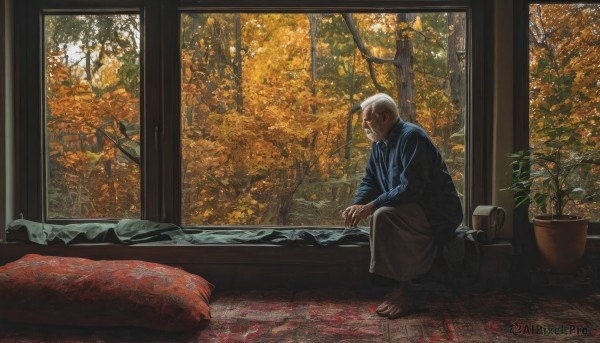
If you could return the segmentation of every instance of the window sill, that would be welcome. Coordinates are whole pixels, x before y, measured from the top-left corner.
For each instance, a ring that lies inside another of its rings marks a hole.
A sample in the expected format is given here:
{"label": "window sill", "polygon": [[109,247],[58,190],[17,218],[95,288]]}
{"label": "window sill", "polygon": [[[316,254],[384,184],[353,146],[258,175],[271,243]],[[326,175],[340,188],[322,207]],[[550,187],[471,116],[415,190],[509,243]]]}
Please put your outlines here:
{"label": "window sill", "polygon": [[251,289],[280,288],[346,287],[364,287],[370,285],[368,274],[370,255],[368,246],[345,245],[322,248],[311,246],[294,247],[268,244],[182,245],[151,243],[133,245],[97,244],[58,245],[48,246],[14,243],[0,245],[0,263],[4,264],[31,253],[37,254],[88,258],[98,260],[106,259],[141,260],[181,267],[186,270],[204,277],[221,289],[240,288]]}
{"label": "window sill", "polygon": [[[158,242],[132,245],[117,245],[108,243],[96,244],[55,245],[47,246],[11,242],[0,246],[0,263],[4,264],[31,253],[45,255],[79,257],[100,260],[105,259],[142,260],[181,267],[188,271],[201,275],[221,289],[239,288],[252,289],[281,288],[356,287],[371,287],[369,273],[370,253],[369,246],[345,245],[326,247],[304,246],[287,246],[267,244],[219,244],[191,245],[162,243]],[[480,284],[497,284],[507,281],[509,259],[512,254],[512,245],[507,241],[501,241],[481,246],[482,255]]]}

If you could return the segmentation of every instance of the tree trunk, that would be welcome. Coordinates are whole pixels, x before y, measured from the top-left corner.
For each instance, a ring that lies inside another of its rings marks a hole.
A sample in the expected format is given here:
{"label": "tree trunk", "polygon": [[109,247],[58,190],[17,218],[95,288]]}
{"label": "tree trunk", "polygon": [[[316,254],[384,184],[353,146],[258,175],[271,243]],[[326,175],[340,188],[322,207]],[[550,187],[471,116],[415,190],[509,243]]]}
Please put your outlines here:
{"label": "tree trunk", "polygon": [[280,199],[278,208],[277,225],[287,225],[288,223],[288,219],[291,206],[291,195],[287,194],[283,195],[282,195]]}
{"label": "tree trunk", "polygon": [[[353,59],[352,63],[349,94],[349,102],[351,106],[346,116],[346,131],[344,155],[345,160],[344,173],[347,179],[351,179],[354,175],[356,169],[351,168],[352,156],[352,144],[354,132],[353,129],[353,122],[354,114],[362,109],[361,108],[360,104],[354,104],[354,97],[356,90],[356,81],[355,77],[356,67],[357,49],[354,49]],[[349,203],[349,198],[348,194],[352,192],[348,183],[343,183],[340,192],[340,197],[343,197],[342,201],[345,203]]]}
{"label": "tree trunk", "polygon": [[452,102],[457,108],[459,112],[457,125],[459,130],[464,126],[465,116],[465,71],[463,65],[465,55],[464,16],[458,13],[448,13],[448,26],[449,30],[448,43],[448,71],[450,80],[450,97]]}
{"label": "tree trunk", "polygon": [[91,88],[92,82],[91,62],[91,49],[87,49],[86,53],[85,54],[85,70],[86,74],[85,78],[89,83],[89,84]]}
{"label": "tree trunk", "polygon": [[316,50],[317,38],[318,22],[319,18],[317,14],[308,14],[310,30],[311,42],[310,40],[311,47],[310,51],[311,55],[311,93],[313,97],[313,101],[311,103],[311,110],[314,115],[317,111],[316,101],[315,101],[317,93],[316,81],[317,77],[317,57]]}
{"label": "tree trunk", "polygon": [[243,90],[242,85],[243,78],[242,69],[242,33],[241,16],[238,12],[235,15],[235,57],[233,63],[234,76],[235,80],[236,92],[236,104],[238,113],[241,114],[243,113]]}
{"label": "tree trunk", "polygon": [[406,13],[398,13],[396,18],[398,29],[396,33],[396,60],[399,62],[395,64],[396,83],[398,96],[398,105],[400,113],[405,121],[417,123],[414,84],[414,80],[412,48],[412,42],[407,28],[403,28],[402,23],[410,23],[414,15]]}
{"label": "tree trunk", "polygon": [[353,136],[353,118],[355,113],[359,112],[361,108],[360,104],[356,104],[350,108],[346,115],[346,132],[345,149],[344,156],[347,162],[347,166],[350,162],[351,158],[351,147]]}

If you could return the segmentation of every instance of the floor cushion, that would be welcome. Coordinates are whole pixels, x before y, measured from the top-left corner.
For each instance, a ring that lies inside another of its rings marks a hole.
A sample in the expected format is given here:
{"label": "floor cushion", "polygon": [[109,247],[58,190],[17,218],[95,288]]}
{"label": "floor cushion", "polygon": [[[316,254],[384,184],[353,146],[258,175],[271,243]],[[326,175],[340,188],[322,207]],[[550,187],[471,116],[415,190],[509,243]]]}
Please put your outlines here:
{"label": "floor cushion", "polygon": [[30,254],[18,260],[0,267],[0,320],[41,324],[97,326],[135,326],[170,331],[181,331],[193,329],[210,319],[209,300],[214,286],[203,278],[180,269],[160,264],[133,260],[96,261],[82,258],[45,256]]}

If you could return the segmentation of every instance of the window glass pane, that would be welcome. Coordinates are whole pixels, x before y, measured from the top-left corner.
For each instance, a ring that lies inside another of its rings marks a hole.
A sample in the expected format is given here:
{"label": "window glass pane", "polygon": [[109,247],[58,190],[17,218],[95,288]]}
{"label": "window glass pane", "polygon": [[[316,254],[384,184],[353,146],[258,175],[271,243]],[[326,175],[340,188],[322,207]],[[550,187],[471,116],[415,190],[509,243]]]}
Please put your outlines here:
{"label": "window glass pane", "polygon": [[[600,35],[600,4],[531,4],[529,10],[529,32],[530,80],[529,99],[530,145],[534,151],[548,153],[565,161],[572,160],[600,150],[600,53],[599,49]],[[600,167],[589,165],[574,170],[565,181],[564,186],[573,185],[576,189],[571,195],[564,212],[566,214],[572,213],[587,217],[592,221],[600,221]],[[542,182],[543,178],[532,186],[538,189],[552,187],[550,181]],[[535,206],[530,206],[530,217],[542,213]],[[539,173],[541,168],[533,166],[532,170]],[[596,193],[596,199],[584,199]],[[548,202],[547,206],[556,204]]]}
{"label": "window glass pane", "polygon": [[139,15],[116,14],[112,15],[44,15],[46,158],[46,209],[48,218],[131,218],[140,216],[140,69],[140,24]]}
{"label": "window glass pane", "polygon": [[[461,196],[464,194],[465,164],[464,155],[465,99],[465,36],[465,13],[365,13],[343,16],[338,13],[321,14],[183,13],[181,19],[182,202],[182,224],[209,224],[342,225],[341,211],[351,203],[363,175],[370,145],[361,126],[361,112],[352,110],[365,98],[380,91],[390,94],[400,104],[402,119],[423,125],[442,150]],[[365,54],[373,56],[370,65]]]}

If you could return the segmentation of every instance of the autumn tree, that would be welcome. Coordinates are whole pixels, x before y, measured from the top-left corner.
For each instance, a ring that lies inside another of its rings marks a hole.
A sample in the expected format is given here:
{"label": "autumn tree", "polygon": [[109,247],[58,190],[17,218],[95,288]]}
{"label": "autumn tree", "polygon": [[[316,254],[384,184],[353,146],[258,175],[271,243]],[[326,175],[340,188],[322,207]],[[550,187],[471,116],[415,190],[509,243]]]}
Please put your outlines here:
{"label": "autumn tree", "polygon": [[[197,197],[201,196],[216,205],[210,211],[200,205],[194,217],[207,222],[248,223],[277,223],[286,224],[294,194],[303,181],[320,162],[319,140],[324,120],[329,121],[334,118],[313,112],[317,101],[311,90],[315,81],[311,76],[310,66],[310,31],[307,19],[290,21],[284,14],[270,14],[257,16],[245,15],[246,28],[243,32],[244,41],[248,42],[243,55],[244,116],[234,115],[229,99],[235,98],[235,92],[230,85],[233,79],[233,70],[213,58],[215,53],[211,44],[201,45],[198,64],[185,64],[188,58],[192,61],[197,51],[185,51],[182,70],[184,82],[182,97],[191,103],[184,102],[183,112],[190,110],[187,105],[203,109],[202,104],[196,105],[192,92],[203,91],[213,82],[219,85],[208,94],[204,101],[220,104],[216,113],[210,114],[200,130],[192,126],[184,127],[184,194],[187,207],[193,214]],[[201,44],[214,32],[232,33],[231,22],[226,17],[212,16],[205,19],[206,26],[197,33]],[[210,161],[213,155],[203,150],[214,146],[215,141],[228,143],[220,147],[219,154],[223,160]],[[213,69],[222,71],[223,78],[215,80],[209,72],[202,73],[210,63],[220,64]],[[291,50],[289,55],[276,54],[283,46]],[[194,143],[206,139],[202,147]],[[281,25],[291,21],[291,26]],[[210,105],[204,107],[211,113]],[[193,35],[184,31],[183,35]]]}
{"label": "autumn tree", "polygon": [[45,17],[46,87],[47,195],[49,217],[138,217],[140,212],[140,196],[139,85],[139,18],[134,15],[50,15]]}
{"label": "autumn tree", "polygon": [[[560,132],[567,137],[567,141],[572,154],[583,154],[587,151],[600,149],[600,109],[599,105],[600,93],[600,58],[599,47],[600,7],[596,4],[537,4],[530,6],[529,41],[530,67],[530,104],[529,108],[530,122],[530,145],[532,149],[544,149],[547,141],[553,139]],[[590,166],[587,170],[583,170],[577,177],[585,181],[584,189],[593,190],[600,190],[599,168]],[[596,202],[584,206],[575,203],[567,210],[574,211],[595,221],[600,220],[598,213],[600,199],[595,199]]]}
{"label": "autumn tree", "polygon": [[[410,71],[415,84],[424,81],[413,97],[414,116],[425,125],[430,125],[432,112],[446,117],[438,123],[440,128],[451,125],[445,132],[457,132],[459,120],[449,101],[450,89],[445,65],[448,27],[442,14],[430,20],[436,24],[422,30],[421,18],[415,15],[404,21],[398,15],[364,14],[349,16],[336,14],[296,15],[271,13],[267,14],[239,14],[240,26],[234,14],[183,14],[181,31],[183,222],[198,224],[249,224],[314,225],[339,224],[339,213],[351,200],[362,175],[370,146],[363,134],[355,135],[354,131],[362,132],[358,102],[381,89],[397,92],[401,67],[407,70],[420,68],[433,74],[438,73],[442,80]],[[427,51],[430,38],[444,42],[430,54],[438,56],[436,61],[416,55],[418,47],[406,43],[416,39],[420,41],[422,51]],[[382,58],[396,63],[381,63],[376,68],[364,53],[365,48]],[[243,100],[243,113],[238,110],[240,93]],[[399,51],[406,54],[405,62],[400,62]],[[444,65],[440,70],[422,64]],[[243,66],[241,80],[236,65]],[[427,94],[441,94],[435,98]]]}
{"label": "autumn tree", "polygon": [[[464,14],[428,13],[295,14],[219,13],[186,14],[181,15],[181,94],[182,202],[183,222],[187,224],[230,224],[339,225],[339,213],[351,200],[362,176],[370,145],[362,133],[359,102],[377,91],[389,92],[397,98],[405,119],[418,123],[427,129],[443,151],[457,181],[462,182],[464,148],[460,133],[464,125],[464,63],[458,54],[464,43]],[[48,208],[50,217],[138,217],[140,213],[140,115],[139,16],[133,15],[47,15],[45,19]]]}
{"label": "autumn tree", "polygon": [[[466,93],[464,54],[465,45],[465,13],[426,13],[417,15],[405,13],[395,15],[367,14],[356,16],[371,19],[371,25],[364,29],[363,35],[358,29],[351,14],[342,14],[347,26],[362,57],[368,65],[370,78],[377,91],[397,96],[401,115],[404,120],[417,123],[426,129],[440,148],[458,185],[460,194],[464,184],[464,133]],[[369,27],[378,27],[377,20],[385,23],[388,29],[378,29],[387,34],[379,35],[369,31]],[[363,37],[367,37],[380,54],[374,54]]]}

